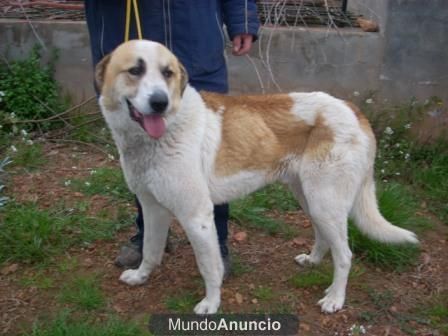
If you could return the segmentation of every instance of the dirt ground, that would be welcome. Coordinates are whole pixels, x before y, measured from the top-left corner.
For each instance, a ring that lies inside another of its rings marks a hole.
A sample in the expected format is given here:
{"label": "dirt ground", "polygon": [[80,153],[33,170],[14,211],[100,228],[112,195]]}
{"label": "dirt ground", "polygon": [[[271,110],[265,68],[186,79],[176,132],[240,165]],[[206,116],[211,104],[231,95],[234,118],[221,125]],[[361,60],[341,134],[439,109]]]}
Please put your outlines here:
{"label": "dirt ground", "polygon": [[[365,328],[365,335],[442,335],[420,316],[421,307],[426,307],[435,296],[448,291],[448,226],[435,221],[434,228],[421,237],[421,254],[417,265],[403,272],[380,269],[354,257],[355,275],[349,281],[346,304],[342,311],[332,315],[322,314],[316,303],[322,297],[325,286],[315,285],[303,288],[294,287],[290,280],[293,276],[307,271],[296,264],[293,258],[299,253],[310,250],[313,240],[312,229],[308,220],[300,210],[283,214],[272,213],[299,230],[298,236],[289,240],[230,223],[230,248],[235,260],[246,269],[231,276],[224,283],[222,293],[222,312],[228,313],[275,311],[296,313],[300,319],[300,335],[357,335],[363,333],[353,329],[353,325]],[[151,276],[145,285],[132,288],[118,281],[121,270],[113,265],[113,261],[120,247],[134,232],[132,225],[118,233],[115,239],[96,242],[86,247],[72,247],[60,259],[74,258],[79,262],[74,272],[62,273],[51,267],[43,268],[43,274],[54,279],[52,287],[43,289],[23,285],[20,280],[37,272],[35,267],[24,264],[2,264],[0,271],[0,334],[14,335],[28,329],[36,319],[50,319],[62,306],[55,298],[60,287],[76,274],[96,273],[107,301],[106,308],[95,313],[100,322],[111,310],[124,319],[144,320],[152,313],[167,312],[166,298],[191,292],[198,300],[203,292],[203,285],[195,264],[192,249],[179,226],[175,224],[172,230],[171,239],[175,247],[174,251],[165,255],[162,265]],[[65,187],[63,181],[88,175],[91,168],[119,165],[102,154],[90,148],[69,144],[45,144],[45,154],[49,162],[37,171],[12,174],[11,192],[18,201],[35,201],[42,207],[50,207],[57,201],[63,199],[68,203],[83,199],[89,201],[91,213],[101,208],[114,206],[105,197],[97,195],[90,197]],[[260,287],[270,287],[272,295],[267,299],[255,295]]]}

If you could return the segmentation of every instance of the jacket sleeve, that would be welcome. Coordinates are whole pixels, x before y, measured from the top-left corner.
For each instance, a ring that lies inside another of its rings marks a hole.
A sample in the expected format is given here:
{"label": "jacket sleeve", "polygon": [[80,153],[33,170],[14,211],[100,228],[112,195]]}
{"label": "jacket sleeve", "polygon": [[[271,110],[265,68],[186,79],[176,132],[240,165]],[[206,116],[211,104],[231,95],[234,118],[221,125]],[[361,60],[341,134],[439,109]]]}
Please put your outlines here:
{"label": "jacket sleeve", "polygon": [[226,24],[228,33],[231,40],[237,35],[245,33],[253,35],[255,41],[257,37],[259,26],[259,22],[255,0],[222,0],[222,6],[224,23]]}

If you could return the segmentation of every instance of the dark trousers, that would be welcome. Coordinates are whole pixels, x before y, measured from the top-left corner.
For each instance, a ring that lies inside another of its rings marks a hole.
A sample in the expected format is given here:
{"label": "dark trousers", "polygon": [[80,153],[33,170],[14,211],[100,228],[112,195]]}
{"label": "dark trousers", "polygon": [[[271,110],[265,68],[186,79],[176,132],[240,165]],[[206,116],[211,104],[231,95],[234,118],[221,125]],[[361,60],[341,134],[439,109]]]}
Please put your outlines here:
{"label": "dark trousers", "polygon": [[[228,254],[227,240],[228,234],[229,204],[224,204],[220,205],[214,205],[214,216],[216,228],[217,230],[218,240],[222,257],[226,257]],[[136,219],[136,224],[138,229],[138,233],[130,239],[141,247],[142,249],[143,243],[144,226],[143,215],[141,205],[136,197],[136,204],[138,209],[138,213]]]}

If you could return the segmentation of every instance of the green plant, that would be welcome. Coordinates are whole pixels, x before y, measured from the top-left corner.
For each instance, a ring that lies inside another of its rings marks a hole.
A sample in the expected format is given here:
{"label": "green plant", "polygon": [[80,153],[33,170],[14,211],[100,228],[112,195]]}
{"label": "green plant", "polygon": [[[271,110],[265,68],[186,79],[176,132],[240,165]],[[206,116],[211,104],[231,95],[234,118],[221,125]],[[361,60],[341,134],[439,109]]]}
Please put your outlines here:
{"label": "green plant", "polygon": [[195,305],[199,301],[199,297],[195,293],[187,292],[176,296],[172,296],[168,297],[165,301],[165,305],[167,309],[168,309],[172,312],[181,313],[188,313],[192,311]]}
{"label": "green plant", "polygon": [[151,334],[142,327],[132,322],[128,322],[121,320],[115,316],[109,316],[106,321],[93,321],[93,318],[83,318],[81,321],[72,317],[71,311],[67,310],[62,310],[52,322],[39,322],[35,323],[31,332],[27,332],[22,335],[27,336],[133,336],[137,335],[148,336]]}
{"label": "green plant", "polygon": [[12,159],[12,166],[21,168],[34,170],[37,169],[46,163],[47,161],[43,151],[43,147],[41,144],[33,143],[20,142],[12,146],[9,149],[8,153]]}
{"label": "green plant", "polygon": [[74,305],[80,309],[91,310],[97,309],[102,307],[104,303],[105,299],[103,294],[98,284],[99,282],[96,276],[86,276],[84,277],[78,276],[63,287],[59,296],[59,301],[62,303],[66,303]]}
{"label": "green plant", "polygon": [[[333,277],[333,265],[325,262],[319,265],[303,269],[300,273],[295,274],[294,276],[290,278],[290,282],[294,287],[299,288],[304,288],[312,286],[328,286],[331,284]],[[356,278],[360,276],[365,273],[365,268],[359,263],[354,263],[350,269],[349,278],[351,279]]]}
{"label": "green plant", "polygon": [[[0,89],[1,93],[0,108],[0,124],[4,125],[3,131],[16,131],[15,127],[5,127],[12,124],[16,121],[43,119],[47,118],[64,109],[65,105],[60,99],[58,86],[53,77],[53,65],[56,58],[55,52],[49,64],[45,66],[41,64],[41,56],[39,48],[34,47],[26,59],[12,62],[7,65],[0,68]],[[51,124],[48,123],[40,123],[40,126],[45,129]],[[27,124],[28,129],[32,129],[36,124]]]}
{"label": "green plant", "polygon": [[[1,194],[2,193],[5,186],[3,183],[3,177],[6,172],[4,170],[6,166],[12,162],[9,158],[10,157],[5,157],[4,159],[0,161],[0,192]],[[7,196],[2,196],[0,193],[0,204],[0,208],[4,207],[9,199]]]}
{"label": "green plant", "polygon": [[279,220],[268,217],[268,212],[275,209],[281,212],[291,211],[297,209],[297,203],[291,193],[283,186],[279,184],[273,184],[265,188],[242,199],[232,202],[230,208],[230,214],[231,218],[241,225],[245,226],[258,228],[272,235],[280,234],[286,238],[294,237],[297,233],[294,228]]}
{"label": "green plant", "polygon": [[265,287],[261,286],[254,289],[254,293],[253,293],[255,297],[256,298],[261,301],[268,301],[272,300],[275,296],[275,294],[271,287]]}
{"label": "green plant", "polygon": [[45,289],[52,288],[54,285],[54,279],[50,277],[42,270],[37,270],[36,272],[31,275],[24,277],[20,280],[21,285],[25,286],[26,287],[35,287],[39,289]]}
{"label": "green plant", "polygon": [[70,185],[76,190],[88,195],[94,195],[99,194],[107,196],[111,196],[117,199],[128,201],[133,199],[124,179],[121,169],[105,167],[92,170],[90,176],[84,179],[78,179],[71,181]]}
{"label": "green plant", "polygon": [[109,239],[113,237],[115,232],[122,227],[127,219],[123,211],[119,211],[115,214],[107,212],[100,213],[95,217],[89,215],[76,209],[61,209],[57,207],[47,210],[39,209],[35,204],[29,203],[21,204],[10,202],[4,207],[4,211],[0,215],[0,259],[0,263],[7,261],[15,261],[32,263],[49,261],[49,257],[57,255],[67,248],[76,244],[84,244],[99,239]]}
{"label": "green plant", "polygon": [[328,269],[324,269],[321,267],[317,268],[313,268],[305,270],[304,271],[294,275],[290,280],[292,285],[297,288],[305,288],[313,286],[329,286],[332,281],[332,272]]}

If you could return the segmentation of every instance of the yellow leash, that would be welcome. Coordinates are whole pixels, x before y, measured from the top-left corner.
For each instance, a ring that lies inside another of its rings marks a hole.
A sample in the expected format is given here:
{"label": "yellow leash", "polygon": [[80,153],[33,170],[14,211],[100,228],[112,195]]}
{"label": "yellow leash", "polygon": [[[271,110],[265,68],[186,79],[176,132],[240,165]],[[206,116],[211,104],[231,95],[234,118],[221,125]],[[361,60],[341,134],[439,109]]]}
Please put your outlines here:
{"label": "yellow leash", "polygon": [[131,11],[131,7],[133,7],[136,24],[137,32],[138,39],[143,39],[142,35],[138,5],[137,0],[132,0],[131,4],[131,0],[127,0],[126,9],[126,16],[125,37],[125,41],[129,41],[130,35],[130,31]]}

